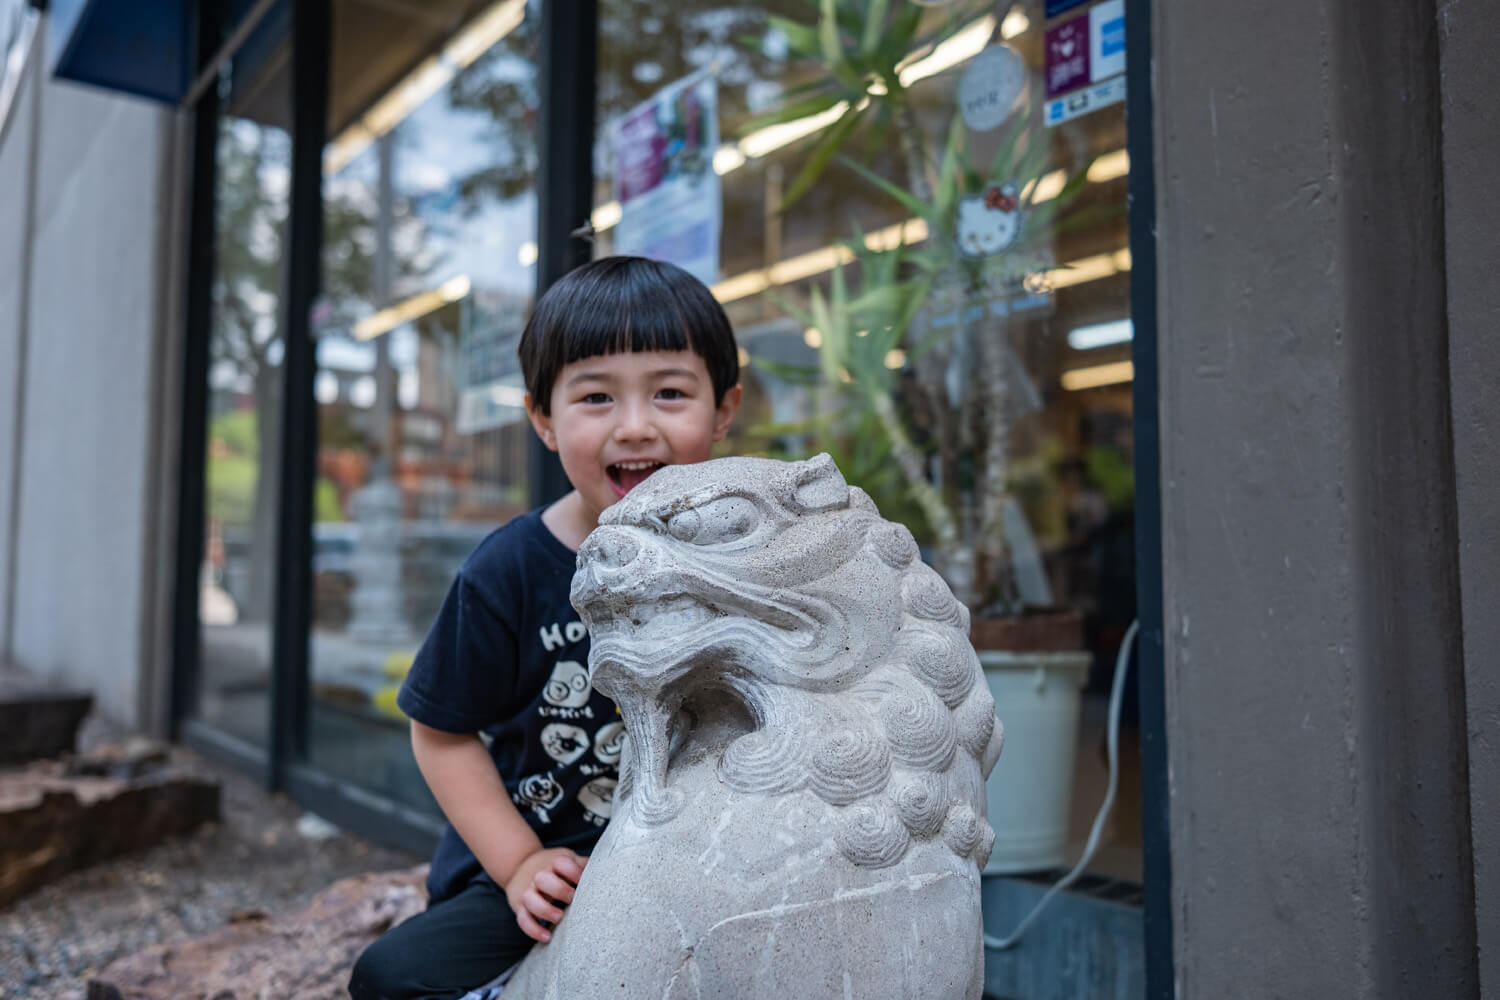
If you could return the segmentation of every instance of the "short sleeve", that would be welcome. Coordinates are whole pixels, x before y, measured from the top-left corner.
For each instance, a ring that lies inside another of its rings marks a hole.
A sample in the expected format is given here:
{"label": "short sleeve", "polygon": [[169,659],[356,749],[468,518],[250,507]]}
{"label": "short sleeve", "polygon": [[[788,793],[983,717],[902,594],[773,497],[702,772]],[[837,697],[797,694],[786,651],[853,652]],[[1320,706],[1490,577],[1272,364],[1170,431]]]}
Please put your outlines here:
{"label": "short sleeve", "polygon": [[408,717],[434,729],[452,733],[474,733],[504,719],[505,705],[513,693],[518,645],[513,629],[493,611],[465,572],[458,573],[398,695],[397,705]]}

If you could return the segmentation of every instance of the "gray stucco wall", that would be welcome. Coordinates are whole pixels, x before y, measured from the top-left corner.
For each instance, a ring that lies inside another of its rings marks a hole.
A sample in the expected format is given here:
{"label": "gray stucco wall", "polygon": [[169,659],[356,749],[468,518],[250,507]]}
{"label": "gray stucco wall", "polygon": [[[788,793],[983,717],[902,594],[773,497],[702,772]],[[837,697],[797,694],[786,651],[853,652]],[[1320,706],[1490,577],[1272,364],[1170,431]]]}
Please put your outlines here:
{"label": "gray stucco wall", "polygon": [[1500,150],[1500,67],[1492,45],[1500,35],[1500,5],[1472,2],[1445,2],[1440,8],[1451,388],[1462,589],[1475,888],[1481,983],[1485,997],[1500,997],[1500,449],[1495,438],[1500,431],[1500,214],[1500,190],[1494,181]]}
{"label": "gray stucco wall", "polygon": [[1436,5],[1328,0],[1155,5],[1163,547],[1176,979],[1180,998],[1477,996],[1453,444],[1449,416]]}
{"label": "gray stucco wall", "polygon": [[36,673],[90,688],[102,710],[127,723],[140,723],[142,678],[160,665],[142,663],[144,561],[159,556],[149,545],[148,483],[155,429],[151,419],[159,320],[162,146],[168,125],[166,113],[146,103],[67,83],[47,81],[41,93],[29,321],[29,342],[19,479],[11,657]]}
{"label": "gray stucco wall", "polygon": [[11,529],[12,499],[17,471],[17,433],[22,329],[23,287],[26,277],[24,250],[31,162],[34,87],[31,82],[35,66],[29,66],[0,130],[0,191],[9,193],[0,199],[0,657],[4,656],[4,642],[8,633],[10,601]]}

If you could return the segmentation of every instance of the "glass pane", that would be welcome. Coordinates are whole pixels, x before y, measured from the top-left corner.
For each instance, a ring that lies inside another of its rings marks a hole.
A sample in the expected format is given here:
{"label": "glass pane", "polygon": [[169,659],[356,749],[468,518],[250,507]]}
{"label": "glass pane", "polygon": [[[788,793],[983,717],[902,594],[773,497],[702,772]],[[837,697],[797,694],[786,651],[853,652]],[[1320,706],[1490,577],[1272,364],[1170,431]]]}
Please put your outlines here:
{"label": "glass pane", "polygon": [[409,805],[436,810],[412,759],[406,722],[395,706],[395,692],[458,567],[485,534],[526,509],[528,437],[516,347],[535,284],[536,9],[508,0],[484,7],[470,18],[408,16],[358,3],[335,4],[331,140],[325,151],[323,300],[316,315],[320,446],[315,501],[311,667],[313,702],[309,752],[314,764]]}
{"label": "glass pane", "polygon": [[[991,811],[999,837],[993,869],[1040,870],[1076,860],[1104,789],[1104,707],[1118,647],[1134,614],[1133,477],[1122,0],[1084,0],[1049,18],[1043,1],[878,5],[838,0],[839,38],[849,61],[835,66],[820,43],[817,5],[793,3],[732,7],[695,0],[671,8],[629,0],[603,0],[598,111],[597,254],[635,245],[647,222],[669,260],[704,206],[662,193],[691,156],[694,136],[714,134],[695,122],[693,107],[717,105],[718,146],[703,152],[718,178],[722,217],[718,257],[707,276],[731,317],[747,360],[744,408],[725,451],[795,458],[827,450],[889,517],[906,523],[974,617],[974,641],[996,668],[988,673],[1007,727],[1007,749],[990,787],[1003,789]],[[1139,796],[1132,709],[1127,706],[1121,802],[1094,870],[1140,878]],[[1040,706],[1006,683],[1044,664],[1063,690],[1085,687],[1081,705]],[[1062,794],[1045,803],[1021,799],[1026,761],[1053,761]],[[687,104],[668,88],[694,73],[712,82]],[[882,10],[886,22],[866,32],[870,10]]]}
{"label": "glass pane", "polygon": [[283,261],[287,237],[290,155],[285,98],[288,72],[282,59],[240,56],[219,80],[222,105],[217,137],[216,234],[210,337],[209,420],[205,475],[205,556],[200,579],[201,669],[195,713],[201,719],[257,746],[267,745],[274,583],[276,560],[284,338],[282,328]]}

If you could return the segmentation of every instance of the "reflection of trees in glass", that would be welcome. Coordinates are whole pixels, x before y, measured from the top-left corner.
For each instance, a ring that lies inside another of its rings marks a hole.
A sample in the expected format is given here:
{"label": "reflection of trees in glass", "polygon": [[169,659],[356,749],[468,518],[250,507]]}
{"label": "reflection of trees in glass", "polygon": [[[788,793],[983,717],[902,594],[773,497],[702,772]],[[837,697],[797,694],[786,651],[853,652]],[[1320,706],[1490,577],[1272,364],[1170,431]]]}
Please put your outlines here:
{"label": "reflection of trees in glass", "polygon": [[210,431],[230,434],[226,439],[211,433],[208,462],[208,516],[222,525],[240,528],[249,543],[241,620],[266,620],[270,613],[276,517],[277,449],[281,402],[280,367],[284,348],[280,327],[280,296],[287,216],[290,144],[286,134],[241,120],[224,119],[219,131],[216,202],[217,248],[210,359],[214,389],[234,399],[248,397],[249,407],[214,422]]}
{"label": "reflection of trees in glass", "polygon": [[[216,199],[217,242],[210,349],[211,381],[220,402],[210,427],[206,501],[208,518],[249,539],[242,620],[263,620],[270,610],[279,472],[283,350],[281,301],[287,228],[290,146],[286,133],[244,120],[225,119],[220,126]],[[330,183],[325,205],[322,279],[324,307],[318,321],[324,329],[346,330],[371,308],[376,250],[375,197],[366,185]],[[430,264],[423,227],[406,204],[397,204],[392,271],[400,278]],[[341,519],[333,485],[320,479],[314,495],[318,520]]]}

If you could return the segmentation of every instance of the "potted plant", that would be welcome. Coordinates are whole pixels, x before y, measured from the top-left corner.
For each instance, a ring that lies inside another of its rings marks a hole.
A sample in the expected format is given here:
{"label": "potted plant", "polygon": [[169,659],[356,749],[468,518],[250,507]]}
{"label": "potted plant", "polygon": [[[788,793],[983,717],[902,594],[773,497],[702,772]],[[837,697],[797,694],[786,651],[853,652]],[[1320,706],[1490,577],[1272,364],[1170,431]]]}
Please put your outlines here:
{"label": "potted plant", "polygon": [[[853,267],[835,267],[827,291],[812,287],[805,304],[777,295],[779,305],[816,334],[820,373],[763,364],[779,377],[808,380],[816,373],[831,407],[807,423],[775,430],[806,433],[815,448],[831,451],[849,477],[885,504],[888,496],[907,502],[906,517],[934,565],[971,612],[972,634],[1007,730],[1007,752],[991,780],[990,813],[998,837],[989,872],[1058,866],[1066,837],[1079,697],[1091,657],[1082,648],[1081,614],[1051,607],[1050,591],[1030,525],[1013,487],[1012,433],[1017,421],[1042,403],[1009,339],[1014,319],[1046,304],[1052,242],[1059,234],[1103,221],[1103,211],[1077,205],[1088,164],[1041,198],[1050,157],[1023,103],[995,138],[987,164],[977,165],[963,121],[955,114],[941,152],[935,158],[902,71],[922,49],[945,36],[918,38],[923,8],[908,3],[892,15],[879,0],[821,0],[814,25],[772,19],[794,56],[819,60],[827,74],[789,95],[786,105],[749,128],[842,106],[843,114],[823,132],[787,192],[786,205],[798,199],[836,158],[911,217],[896,237],[870,238],[856,227],[844,245]],[[841,154],[861,121],[872,122],[874,135],[900,148],[905,183],[898,183]],[[949,32],[966,17],[961,11],[943,30]]]}

